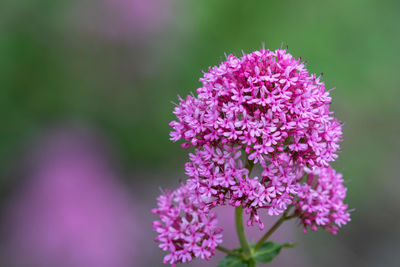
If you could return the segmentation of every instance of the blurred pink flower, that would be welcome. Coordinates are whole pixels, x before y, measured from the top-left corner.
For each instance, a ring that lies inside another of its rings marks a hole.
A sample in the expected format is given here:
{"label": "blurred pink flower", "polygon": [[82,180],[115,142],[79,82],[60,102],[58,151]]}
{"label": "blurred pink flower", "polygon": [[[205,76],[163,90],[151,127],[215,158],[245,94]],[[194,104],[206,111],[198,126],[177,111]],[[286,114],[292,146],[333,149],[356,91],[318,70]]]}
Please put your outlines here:
{"label": "blurred pink flower", "polygon": [[135,247],[135,241],[140,240],[140,228],[137,218],[133,216],[135,209],[127,193],[118,181],[117,177],[101,152],[101,143],[97,142],[94,137],[86,132],[67,129],[53,131],[42,137],[42,141],[38,142],[34,153],[30,155],[33,168],[32,172],[26,177],[25,186],[16,193],[9,206],[8,215],[6,223],[8,234],[8,255],[7,266],[54,266],[61,267],[66,266],[81,267],[96,266],[100,267],[121,266],[138,266],[139,245]]}
{"label": "blurred pink flower", "polygon": [[82,2],[78,2],[77,11],[83,23],[83,28],[91,32],[101,34],[111,38],[120,39],[137,39],[143,37],[147,37],[152,34],[159,32],[165,27],[165,23],[169,17],[171,1],[165,0],[103,0],[99,1],[87,0]]}

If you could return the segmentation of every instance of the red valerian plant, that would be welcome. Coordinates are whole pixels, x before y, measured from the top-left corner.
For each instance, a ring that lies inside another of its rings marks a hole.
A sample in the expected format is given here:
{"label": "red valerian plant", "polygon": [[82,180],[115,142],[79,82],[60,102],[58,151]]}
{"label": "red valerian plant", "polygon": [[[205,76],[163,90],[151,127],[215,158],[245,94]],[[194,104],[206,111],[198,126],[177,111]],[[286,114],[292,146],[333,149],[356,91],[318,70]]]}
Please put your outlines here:
{"label": "red valerian plant", "polygon": [[[156,241],[160,242],[160,248],[168,252],[164,259],[164,263],[173,265],[191,260],[196,257],[209,260],[217,248],[229,255],[219,263],[219,266],[256,266],[256,262],[269,262],[278,254],[282,247],[289,246],[265,241],[286,220],[297,218],[305,233],[309,228],[315,232],[319,226],[336,235],[339,227],[350,221],[347,205],[343,203],[346,193],[341,175],[328,165],[336,159],[343,128],[329,109],[331,98],[319,76],[309,73],[300,59],[296,59],[284,49],[273,51],[262,49],[239,57],[229,55],[226,61],[209,69],[200,80],[202,85],[197,91],[197,96],[190,95],[180,101],[173,112],[178,119],[169,123],[173,129],[170,134],[172,141],[183,140],[182,148],[194,147],[194,152],[189,154],[189,160],[185,165],[187,180],[175,191],[168,191],[158,199],[158,207],[152,211],[160,217],[152,226],[158,234]],[[223,205],[235,206],[236,226],[241,248],[230,250],[221,246],[222,236],[213,208]],[[243,210],[250,216],[247,225],[257,224],[262,231],[264,227],[258,212],[266,212],[270,215],[282,215],[275,225],[253,246],[249,245],[244,233]],[[257,165],[262,171],[260,177],[251,176],[252,168]]]}

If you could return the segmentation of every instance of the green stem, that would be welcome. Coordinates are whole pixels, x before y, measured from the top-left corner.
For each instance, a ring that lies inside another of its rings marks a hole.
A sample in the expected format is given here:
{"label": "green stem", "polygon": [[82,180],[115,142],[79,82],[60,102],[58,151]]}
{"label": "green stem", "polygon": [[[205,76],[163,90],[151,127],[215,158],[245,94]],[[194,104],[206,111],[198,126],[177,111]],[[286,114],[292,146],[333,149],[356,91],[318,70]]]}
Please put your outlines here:
{"label": "green stem", "polygon": [[256,260],[251,259],[248,263],[248,267],[257,267],[257,265],[255,261]]}
{"label": "green stem", "polygon": [[242,249],[243,249],[243,253],[246,259],[251,257],[251,250],[246,237],[243,224],[243,208],[240,206],[235,208],[235,216],[236,228],[238,236],[239,241]]}
{"label": "green stem", "polygon": [[297,214],[293,214],[289,216],[287,216],[288,211],[289,213],[290,208],[290,206],[283,214],[281,218],[268,230],[256,244],[254,247],[254,251],[257,251],[272,234],[273,233],[275,232],[284,221],[289,220],[297,216],[295,215]]}
{"label": "green stem", "polygon": [[[245,234],[243,223],[243,207],[239,206],[235,208],[235,221],[238,237],[241,247],[243,251],[243,254],[246,259],[251,258],[252,253]],[[248,169],[249,173],[249,176],[254,166],[254,162],[248,160],[245,167]]]}
{"label": "green stem", "polygon": [[240,255],[236,252],[232,250],[230,250],[222,246],[217,246],[216,249],[229,255],[239,256],[237,255]]}
{"label": "green stem", "polygon": [[[289,213],[291,206],[284,212],[282,216],[264,235],[256,244],[252,251],[250,247],[245,234],[243,222],[243,206],[239,206],[235,208],[235,219],[236,229],[239,241],[242,249],[242,254],[235,251],[227,249],[221,246],[217,246],[217,249],[229,255],[240,256],[249,263],[249,267],[257,267],[256,263],[252,257],[253,253],[255,253],[262,245],[276,230],[283,222],[292,218],[296,217],[295,212],[288,216],[287,214]],[[248,160],[245,167],[247,168],[250,174],[254,166],[253,161]]]}

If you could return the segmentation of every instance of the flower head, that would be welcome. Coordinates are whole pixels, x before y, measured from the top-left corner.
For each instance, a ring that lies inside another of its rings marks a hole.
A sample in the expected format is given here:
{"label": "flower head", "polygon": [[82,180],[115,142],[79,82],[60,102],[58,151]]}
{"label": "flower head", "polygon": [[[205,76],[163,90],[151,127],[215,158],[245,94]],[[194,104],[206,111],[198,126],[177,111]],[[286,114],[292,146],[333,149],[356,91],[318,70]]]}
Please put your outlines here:
{"label": "flower head", "polygon": [[[187,219],[188,213],[191,221],[195,217],[207,221],[215,221],[215,215],[210,211],[217,206],[230,205],[236,207],[240,206],[250,215],[248,225],[257,223],[262,230],[264,225],[259,216],[259,211],[265,211],[270,215],[284,214],[284,219],[298,216],[305,229],[310,228],[315,231],[319,226],[333,233],[342,225],[349,221],[347,206],[343,202],[346,193],[341,176],[329,166],[329,162],[335,160],[341,138],[341,124],[334,118],[329,110],[331,99],[319,77],[308,72],[302,63],[284,50],[271,51],[263,49],[239,57],[229,55],[226,61],[209,69],[200,80],[202,85],[197,91],[197,96],[189,95],[184,99],[179,97],[180,103],[173,110],[178,119],[169,123],[173,129],[170,134],[172,141],[183,140],[183,148],[194,147],[194,152],[189,154],[189,160],[184,167],[188,176],[185,186],[173,192],[159,198],[159,207],[156,211],[163,223],[156,221],[154,227],[159,233],[158,241],[163,242],[160,247],[171,252],[164,260],[172,264],[189,260],[196,255],[194,250],[189,250],[187,243],[194,242],[186,239]],[[203,241],[221,231],[214,228],[202,228],[196,219],[191,225],[193,233],[199,233]],[[262,170],[261,175],[250,177],[251,170],[257,164]],[[220,238],[220,236],[206,252],[205,257],[211,255]],[[293,215],[287,213],[295,206]],[[176,194],[184,195],[177,199]]]}
{"label": "flower head", "polygon": [[[202,200],[212,207],[227,202],[236,206],[241,205],[251,213],[250,225],[256,220],[263,229],[263,224],[258,219],[257,209],[268,209],[268,214],[275,215],[282,214],[292,202],[299,189],[304,167],[312,169],[326,166],[337,157],[335,153],[339,148],[338,142],[341,138],[341,126],[329,110],[330,98],[323,83],[313,74],[309,74],[304,65],[284,50],[271,51],[263,49],[238,58],[232,55],[228,56],[226,61],[212,68],[200,80],[203,86],[197,89],[197,97],[189,95],[186,99],[180,99],[180,103],[174,110],[178,120],[170,123],[173,128],[170,136],[173,141],[184,140],[183,147],[195,146],[195,153],[190,156],[191,161],[186,164],[186,171],[190,178],[188,182],[192,190],[196,190],[202,196]],[[249,161],[253,164],[259,163],[263,170],[261,177],[250,178],[241,160]],[[241,158],[241,151],[245,152],[246,156]]]}
{"label": "flower head", "polygon": [[180,102],[174,111],[178,119],[169,123],[172,128],[171,137],[172,141],[184,140],[184,147],[202,147],[206,145],[214,146],[218,144],[234,146],[238,146],[244,150],[255,163],[260,162],[262,166],[269,162],[276,161],[279,155],[284,153],[298,163],[305,164],[311,168],[315,166],[327,166],[329,162],[335,159],[341,137],[341,126],[336,119],[332,117],[329,107],[331,100],[323,82],[314,74],[310,74],[302,63],[284,50],[271,51],[263,49],[244,55],[240,58],[232,55],[228,56],[226,61],[217,66],[212,67],[201,79],[202,87],[197,89],[197,97],[189,95],[186,99],[180,98]]}
{"label": "flower head", "polygon": [[208,259],[213,255],[218,244],[222,242],[222,229],[217,227],[218,222],[214,213],[208,212],[207,208],[202,207],[200,203],[190,200],[192,194],[186,186],[183,186],[174,191],[169,191],[162,195],[158,199],[158,208],[152,210],[152,212],[158,215],[160,219],[153,222],[153,228],[158,234],[155,241],[160,242],[159,246],[162,250],[170,252],[164,258],[164,263],[174,265],[179,262],[186,262],[191,261],[195,257],[204,259]]}
{"label": "flower head", "polygon": [[306,174],[306,181],[302,184],[298,194],[298,202],[297,200],[295,206],[301,222],[304,226],[304,233],[308,227],[315,231],[321,226],[331,233],[336,234],[339,227],[350,221],[350,216],[348,210],[348,205],[343,203],[347,190],[343,185],[342,174],[338,173],[331,167],[326,168],[320,168]]}

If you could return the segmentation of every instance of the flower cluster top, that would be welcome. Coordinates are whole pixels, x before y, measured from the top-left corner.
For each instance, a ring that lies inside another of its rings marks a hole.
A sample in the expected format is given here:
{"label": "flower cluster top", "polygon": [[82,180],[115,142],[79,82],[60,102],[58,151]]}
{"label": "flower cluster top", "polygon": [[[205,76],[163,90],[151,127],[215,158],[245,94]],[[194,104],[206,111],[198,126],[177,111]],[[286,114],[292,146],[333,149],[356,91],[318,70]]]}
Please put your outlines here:
{"label": "flower cluster top", "polygon": [[341,125],[331,115],[329,108],[331,99],[324,85],[316,75],[310,75],[305,68],[304,64],[294,58],[284,50],[269,51],[264,49],[245,55],[240,58],[230,55],[227,60],[219,65],[209,69],[200,80],[203,86],[197,89],[198,97],[190,96],[180,100],[180,104],[173,110],[179,120],[169,123],[173,129],[170,140],[177,141],[184,138],[184,147],[194,146],[199,147],[206,145],[216,146],[220,144],[236,145],[241,147],[255,163],[259,162],[263,165],[267,162],[274,161],[279,154],[286,153],[293,159],[310,167],[326,165],[337,157],[335,153],[339,149],[338,142],[341,136]]}
{"label": "flower cluster top", "polygon": [[[338,143],[341,139],[341,124],[334,118],[329,110],[331,99],[319,77],[308,72],[302,62],[283,50],[270,51],[263,49],[239,57],[229,55],[226,61],[208,70],[201,79],[202,87],[197,89],[197,96],[190,95],[180,101],[174,112],[178,119],[169,123],[173,130],[170,135],[173,141],[183,140],[183,148],[195,147],[194,152],[189,154],[190,159],[185,166],[188,179],[182,187],[187,194],[185,200],[195,205],[196,212],[205,214],[205,218],[216,218],[209,214],[211,209],[220,205],[242,206],[250,216],[249,225],[256,223],[263,228],[258,212],[263,209],[270,215],[279,215],[292,206],[305,229],[322,227],[333,233],[342,225],[349,221],[347,206],[343,202],[346,193],[341,176],[330,167],[329,163],[337,158]],[[169,238],[167,242],[174,244],[167,257],[171,264],[188,260],[197,255],[188,249],[188,244],[176,236],[177,227],[171,226],[168,230]],[[250,177],[250,170],[255,164],[262,168],[261,177]],[[217,238],[209,251],[213,255],[213,250],[221,239]],[[182,221],[181,213],[174,212],[175,220]],[[183,250],[187,255],[181,257]]]}

